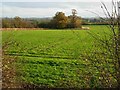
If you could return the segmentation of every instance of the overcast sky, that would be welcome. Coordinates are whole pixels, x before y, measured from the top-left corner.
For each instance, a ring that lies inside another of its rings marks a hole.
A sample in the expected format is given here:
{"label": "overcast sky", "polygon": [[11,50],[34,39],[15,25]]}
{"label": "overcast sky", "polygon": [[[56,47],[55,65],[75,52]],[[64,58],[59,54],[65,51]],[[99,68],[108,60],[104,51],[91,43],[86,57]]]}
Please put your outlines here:
{"label": "overcast sky", "polygon": [[[104,14],[101,8],[101,4],[100,2],[105,0],[103,0],[69,0],[69,3],[68,0],[19,0],[20,1],[14,0],[5,0],[3,1],[2,2],[2,16],[5,17],[13,17],[17,16],[24,17],[52,17],[54,16],[56,12],[60,11],[64,12],[67,16],[70,15],[71,15],[71,9],[76,9],[78,13],[77,15],[83,17],[96,17],[98,16],[92,13],[91,12],[91,11],[95,13],[98,13],[99,15],[104,17]],[[107,5],[108,8],[111,13],[111,3],[110,1],[112,0],[106,0],[105,1],[106,6]],[[1,4],[0,6],[1,8]]]}
{"label": "overcast sky", "polygon": [[[3,0],[1,1],[4,2],[89,2],[87,1],[92,2],[97,2],[104,1],[109,2],[113,0]],[[117,0],[114,0],[115,1]]]}

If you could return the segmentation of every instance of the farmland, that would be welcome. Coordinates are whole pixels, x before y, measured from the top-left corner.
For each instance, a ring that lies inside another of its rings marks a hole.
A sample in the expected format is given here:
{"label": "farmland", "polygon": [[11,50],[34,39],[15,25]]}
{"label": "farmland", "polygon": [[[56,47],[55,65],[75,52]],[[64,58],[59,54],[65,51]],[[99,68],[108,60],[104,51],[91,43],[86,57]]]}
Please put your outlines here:
{"label": "farmland", "polygon": [[[89,26],[91,30],[72,30],[66,29],[68,30],[28,30],[8,31],[3,31],[3,44],[10,39],[10,40],[14,42],[6,49],[6,54],[8,54],[12,56],[17,56],[18,58],[15,63],[18,75],[16,78],[22,81],[23,83],[36,85],[42,87],[65,87],[63,88],[70,87],[77,87],[82,88],[87,87],[85,88],[94,87],[103,87],[100,85],[102,85],[100,80],[101,76],[100,75],[101,73],[96,67],[92,66],[91,62],[86,58],[86,59],[81,56],[84,54],[90,54],[95,49],[94,45],[97,44],[96,40],[92,35],[97,34],[99,34],[102,38],[109,33],[110,33],[107,27],[105,26],[98,26],[92,25],[94,26]],[[111,76],[111,84],[115,85],[115,80]],[[112,67],[110,67],[111,71],[113,71],[112,64],[108,64]],[[103,66],[107,67],[107,64]]]}

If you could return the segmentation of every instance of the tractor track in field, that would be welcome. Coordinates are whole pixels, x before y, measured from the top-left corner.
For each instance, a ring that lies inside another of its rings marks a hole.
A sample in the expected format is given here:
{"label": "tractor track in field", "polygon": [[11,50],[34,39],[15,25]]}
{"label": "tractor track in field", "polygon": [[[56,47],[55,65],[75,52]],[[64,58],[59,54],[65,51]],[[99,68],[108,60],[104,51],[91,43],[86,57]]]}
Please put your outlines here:
{"label": "tractor track in field", "polygon": [[79,58],[74,58],[69,56],[73,56],[72,55],[64,57],[62,56],[55,56],[53,55],[49,56],[50,54],[41,55],[37,55],[29,54],[30,55],[17,54],[9,53],[11,54],[7,54],[5,55],[16,56],[22,56],[29,57],[33,57],[46,58],[52,58],[56,59],[54,58],[59,59],[68,59],[68,60],[81,59]]}

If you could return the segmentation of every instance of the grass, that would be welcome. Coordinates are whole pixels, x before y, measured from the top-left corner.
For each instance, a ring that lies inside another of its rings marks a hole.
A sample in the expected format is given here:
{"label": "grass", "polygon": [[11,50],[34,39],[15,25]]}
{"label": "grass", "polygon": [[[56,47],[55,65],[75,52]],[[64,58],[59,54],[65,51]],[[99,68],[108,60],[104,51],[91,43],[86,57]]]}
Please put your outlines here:
{"label": "grass", "polygon": [[[22,62],[21,68],[23,66],[25,67],[21,69],[22,73],[22,74],[21,78],[26,82],[28,82],[32,84],[35,84],[43,86],[45,85],[49,87],[79,87],[82,85],[80,85],[83,81],[79,80],[82,79],[84,76],[85,78],[85,72],[87,75],[86,69],[88,68],[85,68],[89,63],[85,61],[71,60],[68,61],[67,59],[56,59],[48,58],[50,59],[44,58],[45,59],[41,58],[32,58],[28,57],[30,58],[25,58],[25,60],[22,59],[20,62]],[[19,63],[18,65],[20,66]]]}
{"label": "grass", "polygon": [[89,33],[99,34],[101,36],[100,37],[104,38],[105,33],[109,34],[109,29],[105,26],[97,26],[93,25],[95,26],[89,26],[90,30],[41,30],[36,30],[15,31],[3,31],[3,43],[9,38],[7,37],[11,37],[12,40],[15,41],[14,44],[10,45],[8,49],[6,50],[7,54],[15,56],[17,55],[19,59],[16,62],[17,68],[20,75],[16,76],[25,83],[37,85],[43,87],[77,87],[81,88],[88,87],[102,87],[99,85],[101,85],[99,80],[100,76],[100,72],[94,67],[92,66],[90,61],[86,59],[82,59],[81,56],[82,54],[89,53],[94,49],[95,39]]}

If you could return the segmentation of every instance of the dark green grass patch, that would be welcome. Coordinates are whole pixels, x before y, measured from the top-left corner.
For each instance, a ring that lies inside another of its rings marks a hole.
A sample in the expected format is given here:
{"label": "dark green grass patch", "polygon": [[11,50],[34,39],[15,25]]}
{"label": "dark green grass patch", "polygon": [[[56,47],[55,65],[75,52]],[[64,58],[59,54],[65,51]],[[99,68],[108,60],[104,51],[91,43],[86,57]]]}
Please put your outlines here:
{"label": "dark green grass patch", "polygon": [[[83,60],[74,60],[60,59],[44,58],[22,58],[16,63],[17,65],[18,66],[23,68],[18,68],[18,69],[20,72],[22,80],[23,80],[28,83],[28,82],[32,84],[36,84],[42,86],[46,85],[46,87],[84,87],[82,86],[87,87],[87,85],[85,84],[81,84],[84,82],[85,83],[87,80],[88,77],[88,81],[91,76],[93,74],[91,73],[98,74],[96,69],[91,67],[90,64],[90,62]],[[89,69],[90,71],[87,70]],[[90,70],[91,69],[93,70]]]}

